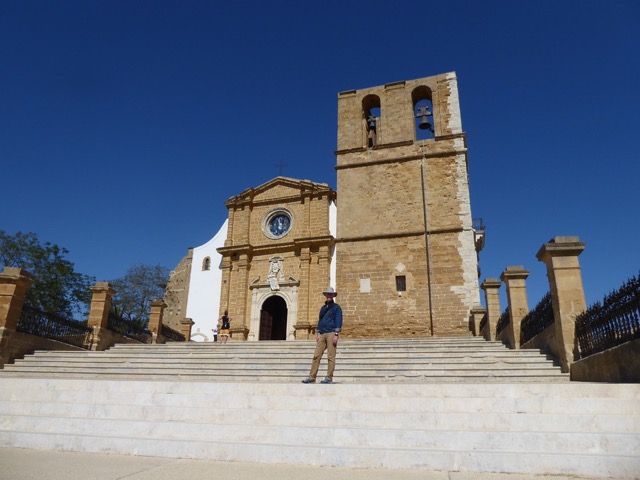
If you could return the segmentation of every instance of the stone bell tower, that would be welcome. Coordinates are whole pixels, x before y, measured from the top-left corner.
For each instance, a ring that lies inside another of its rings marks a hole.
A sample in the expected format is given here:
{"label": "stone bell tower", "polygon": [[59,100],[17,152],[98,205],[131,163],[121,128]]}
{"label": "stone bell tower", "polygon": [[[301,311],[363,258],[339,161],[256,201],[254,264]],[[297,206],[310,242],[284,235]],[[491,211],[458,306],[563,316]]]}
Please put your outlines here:
{"label": "stone bell tower", "polygon": [[338,201],[336,250],[337,258],[336,286],[339,293],[338,300],[345,313],[344,334],[351,337],[411,337],[469,335],[469,310],[480,304],[477,255],[472,222],[468,181],[466,137],[462,129],[456,74],[445,74],[358,90],[346,91],[338,94],[337,194]]}

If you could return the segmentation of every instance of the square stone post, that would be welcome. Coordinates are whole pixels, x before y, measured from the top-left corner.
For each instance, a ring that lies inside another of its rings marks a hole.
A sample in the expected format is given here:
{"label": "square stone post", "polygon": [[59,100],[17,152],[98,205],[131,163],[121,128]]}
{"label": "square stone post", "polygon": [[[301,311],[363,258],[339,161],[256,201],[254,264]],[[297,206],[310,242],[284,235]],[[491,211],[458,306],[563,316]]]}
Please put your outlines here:
{"label": "square stone post", "polygon": [[113,295],[116,293],[109,282],[98,282],[92,287],[90,287],[92,294],[88,323],[93,329],[91,349],[101,351],[110,347],[112,343],[112,336],[108,329],[109,313],[111,308]]}
{"label": "square stone post", "polygon": [[487,314],[487,310],[481,306],[477,306],[472,308],[470,314],[470,329],[473,335],[476,336],[480,335],[479,329],[480,323],[483,317]]}
{"label": "square stone post", "polygon": [[5,267],[0,274],[0,368],[3,368],[5,363],[12,361],[9,346],[10,341],[16,329],[21,313],[25,298],[26,293],[33,281],[32,276],[26,271],[22,269],[14,267]]}
{"label": "square stone post", "polygon": [[150,314],[149,320],[148,327],[152,334],[152,343],[156,344],[157,343],[161,344],[166,343],[164,338],[161,333],[162,327],[162,322],[163,314],[164,310],[167,306],[161,298],[157,298],[150,302],[151,309]]}
{"label": "square stone post", "polygon": [[569,372],[571,364],[579,358],[577,340],[575,336],[575,317],[586,310],[586,304],[581,272],[578,257],[587,245],[576,236],[558,236],[543,245],[537,254],[537,259],[546,265],[553,308],[554,319],[552,339],[555,343],[549,347],[554,354],[558,356],[564,373]]}
{"label": "square stone post", "polygon": [[185,341],[189,343],[191,335],[192,327],[195,322],[190,318],[184,318],[181,322],[181,332],[185,337]]}
{"label": "square stone post", "polygon": [[519,349],[520,339],[521,321],[529,313],[526,285],[526,279],[529,275],[529,271],[525,270],[523,266],[508,266],[502,273],[500,278],[505,284],[509,309],[510,324],[507,328],[507,339],[509,343],[509,347],[513,349]]}
{"label": "square stone post", "polygon": [[485,340],[493,340],[495,336],[495,329],[497,325],[497,322],[501,315],[500,304],[499,289],[502,284],[500,280],[494,278],[484,279],[481,285],[481,289],[485,290],[485,299],[487,310],[487,322],[483,336],[484,336]]}

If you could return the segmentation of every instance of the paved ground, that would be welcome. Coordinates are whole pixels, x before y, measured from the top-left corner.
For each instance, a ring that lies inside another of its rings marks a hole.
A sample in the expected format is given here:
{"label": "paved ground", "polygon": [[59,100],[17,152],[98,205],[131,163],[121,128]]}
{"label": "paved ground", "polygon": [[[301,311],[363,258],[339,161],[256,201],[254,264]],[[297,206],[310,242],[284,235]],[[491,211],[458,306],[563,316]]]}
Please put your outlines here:
{"label": "paved ground", "polygon": [[428,472],[417,470],[398,470],[303,467],[297,467],[286,465],[268,465],[134,456],[34,450],[0,447],[0,480],[195,480],[345,480],[544,480],[575,480],[588,478],[582,477],[556,475],[534,476],[486,473],[486,474],[455,472]]}

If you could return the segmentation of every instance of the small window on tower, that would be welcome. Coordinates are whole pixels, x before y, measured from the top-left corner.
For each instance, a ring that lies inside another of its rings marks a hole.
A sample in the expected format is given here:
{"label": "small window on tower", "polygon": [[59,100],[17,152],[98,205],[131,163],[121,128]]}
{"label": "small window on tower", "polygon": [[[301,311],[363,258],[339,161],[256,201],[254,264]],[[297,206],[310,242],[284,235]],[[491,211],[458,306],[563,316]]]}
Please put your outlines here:
{"label": "small window on tower", "polygon": [[402,275],[403,276],[396,276],[396,290],[399,292],[405,292],[406,290],[406,276]]}
{"label": "small window on tower", "polygon": [[203,261],[202,268],[203,271],[209,271],[211,266],[211,261],[210,257],[205,257]]}

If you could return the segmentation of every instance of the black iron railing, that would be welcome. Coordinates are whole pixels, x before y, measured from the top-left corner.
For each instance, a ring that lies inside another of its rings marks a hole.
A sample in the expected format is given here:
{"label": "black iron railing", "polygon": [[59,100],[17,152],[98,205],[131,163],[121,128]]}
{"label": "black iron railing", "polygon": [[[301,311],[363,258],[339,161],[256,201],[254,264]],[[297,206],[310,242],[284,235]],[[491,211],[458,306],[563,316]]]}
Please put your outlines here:
{"label": "black iron railing", "polygon": [[530,311],[523,319],[521,323],[520,341],[520,345],[522,345],[530,340],[535,336],[545,330],[546,328],[554,323],[553,307],[550,292],[547,292],[533,310]]}
{"label": "black iron railing", "polygon": [[640,279],[634,276],[618,290],[606,296],[601,303],[597,302],[576,318],[576,335],[579,345],[581,358],[597,353],[622,344],[634,339],[640,338]]}
{"label": "black iron railing", "polygon": [[21,315],[16,327],[17,331],[45,338],[51,339],[90,350],[91,344],[91,340],[92,328],[88,326],[86,322],[76,321],[68,319],[56,314],[44,312],[27,305],[23,305]]}
{"label": "black iron railing", "polygon": [[509,324],[510,322],[509,309],[508,306],[501,315],[497,323],[496,330],[496,335],[499,335]]}
{"label": "black iron railing", "polygon": [[108,329],[125,336],[134,339],[143,343],[151,343],[152,337],[152,333],[150,332],[145,324],[128,321],[119,316],[115,312],[111,311],[109,312]]}
{"label": "black iron railing", "polygon": [[186,337],[182,334],[171,328],[165,325],[162,325],[161,330],[161,335],[170,340],[178,342],[184,342],[186,341]]}

